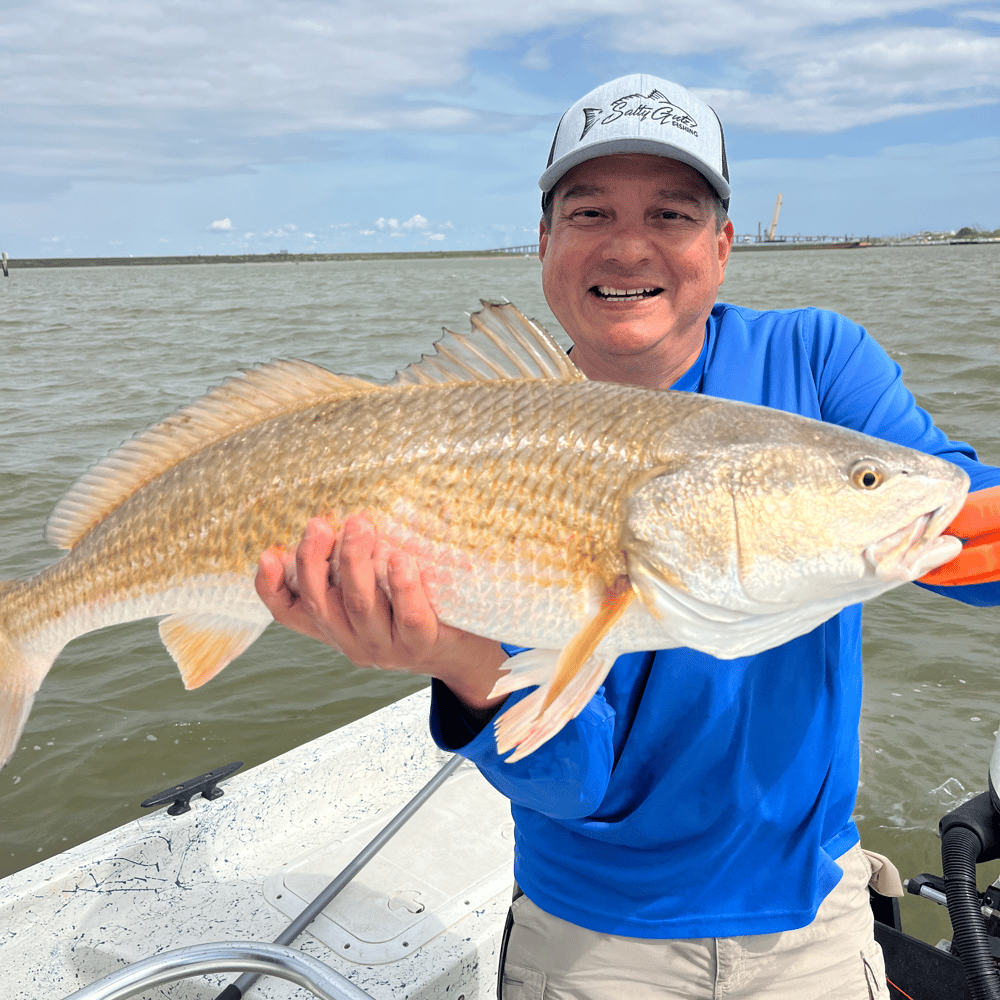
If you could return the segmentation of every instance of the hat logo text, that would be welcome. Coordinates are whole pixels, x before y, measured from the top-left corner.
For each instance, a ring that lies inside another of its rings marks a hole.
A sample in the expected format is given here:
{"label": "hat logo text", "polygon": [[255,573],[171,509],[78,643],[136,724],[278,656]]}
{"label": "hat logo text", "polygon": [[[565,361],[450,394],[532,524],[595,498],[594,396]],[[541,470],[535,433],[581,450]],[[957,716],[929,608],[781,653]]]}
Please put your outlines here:
{"label": "hat logo text", "polygon": [[595,125],[608,125],[624,117],[636,117],[681,129],[697,137],[697,122],[685,111],[673,103],[661,92],[654,89],[649,95],[633,94],[616,99],[607,110],[600,108],[583,108],[584,126],[580,139],[582,140]]}

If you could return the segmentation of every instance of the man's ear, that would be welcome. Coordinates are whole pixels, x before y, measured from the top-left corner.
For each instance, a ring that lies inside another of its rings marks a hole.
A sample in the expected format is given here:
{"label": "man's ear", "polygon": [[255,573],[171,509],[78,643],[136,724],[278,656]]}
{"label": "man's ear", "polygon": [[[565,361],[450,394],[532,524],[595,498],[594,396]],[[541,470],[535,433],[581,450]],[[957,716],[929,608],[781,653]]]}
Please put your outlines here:
{"label": "man's ear", "polygon": [[723,229],[718,235],[718,243],[721,275],[720,286],[725,279],[725,273],[734,239],[734,228],[732,223],[728,219]]}

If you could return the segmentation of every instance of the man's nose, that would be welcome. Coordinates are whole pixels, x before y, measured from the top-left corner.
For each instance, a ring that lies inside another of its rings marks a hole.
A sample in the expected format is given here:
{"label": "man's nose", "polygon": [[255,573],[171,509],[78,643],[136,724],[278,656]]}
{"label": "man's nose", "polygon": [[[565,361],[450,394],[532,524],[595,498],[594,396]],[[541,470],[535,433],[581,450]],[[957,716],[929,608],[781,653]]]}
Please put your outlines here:
{"label": "man's nose", "polygon": [[615,262],[625,267],[631,268],[644,263],[653,257],[653,247],[646,228],[642,223],[628,220],[621,220],[616,222],[609,232],[602,251],[603,258],[610,262]]}

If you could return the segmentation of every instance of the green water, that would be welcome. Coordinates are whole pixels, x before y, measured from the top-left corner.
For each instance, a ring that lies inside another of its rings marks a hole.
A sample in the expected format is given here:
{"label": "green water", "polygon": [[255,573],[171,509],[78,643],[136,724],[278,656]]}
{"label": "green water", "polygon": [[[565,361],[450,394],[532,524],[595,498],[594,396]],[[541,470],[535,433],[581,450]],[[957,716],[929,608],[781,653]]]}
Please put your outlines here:
{"label": "green water", "polygon": [[[301,357],[335,370],[383,379],[428,349],[443,324],[462,330],[479,299],[507,297],[566,341],[543,301],[537,259],[509,258],[12,271],[0,284],[0,562],[5,578],[33,572],[57,557],[41,538],[45,517],[72,481],[108,449],[242,367],[273,357]],[[186,694],[150,621],[83,636],[65,649],[40,692],[17,752],[0,777],[0,877],[140,815],[139,802],[153,792],[230,760],[258,763],[419,688],[421,680],[355,669],[327,649],[274,627],[209,686]],[[866,696],[862,725],[863,771],[856,814],[866,846],[893,857],[904,876],[939,868],[936,822],[942,813],[983,788],[1000,711],[996,679],[1000,611],[970,609],[907,585],[873,602],[866,610]],[[985,460],[1000,465],[1000,246],[958,246],[734,255],[721,298],[755,307],[821,306],[838,310],[867,326],[903,368],[910,388],[952,437],[973,442]],[[933,942],[948,932],[943,910],[912,898],[904,901],[905,925]]]}

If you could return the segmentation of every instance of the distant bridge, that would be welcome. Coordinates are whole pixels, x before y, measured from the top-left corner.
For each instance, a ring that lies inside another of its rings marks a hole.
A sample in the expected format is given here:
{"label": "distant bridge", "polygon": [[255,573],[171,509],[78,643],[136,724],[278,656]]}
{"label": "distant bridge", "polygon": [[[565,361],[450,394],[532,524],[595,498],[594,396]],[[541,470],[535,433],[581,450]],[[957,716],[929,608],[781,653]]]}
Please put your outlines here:
{"label": "distant bridge", "polygon": [[506,247],[496,248],[480,251],[484,253],[495,254],[507,253],[509,254],[532,255],[537,255],[539,248],[539,243],[512,247]]}

